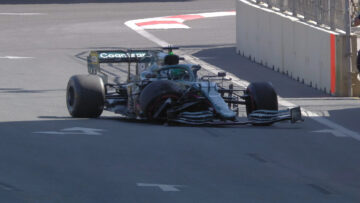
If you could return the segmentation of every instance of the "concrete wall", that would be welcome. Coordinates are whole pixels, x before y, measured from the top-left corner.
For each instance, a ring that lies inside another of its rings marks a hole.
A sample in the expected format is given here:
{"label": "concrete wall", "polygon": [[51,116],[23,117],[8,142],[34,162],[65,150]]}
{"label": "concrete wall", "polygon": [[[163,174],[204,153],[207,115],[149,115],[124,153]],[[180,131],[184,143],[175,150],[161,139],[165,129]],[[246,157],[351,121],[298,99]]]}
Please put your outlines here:
{"label": "concrete wall", "polygon": [[[350,77],[345,51],[345,37],[343,34],[320,28],[305,22],[300,21],[296,18],[250,3],[245,0],[237,0],[237,52],[242,55],[247,57],[256,62],[285,74],[292,78],[308,85],[336,96],[348,96],[348,81]],[[359,81],[353,80],[354,96],[360,96],[357,89]],[[353,44],[356,51],[356,39]],[[354,63],[356,60],[356,54],[354,54]]]}

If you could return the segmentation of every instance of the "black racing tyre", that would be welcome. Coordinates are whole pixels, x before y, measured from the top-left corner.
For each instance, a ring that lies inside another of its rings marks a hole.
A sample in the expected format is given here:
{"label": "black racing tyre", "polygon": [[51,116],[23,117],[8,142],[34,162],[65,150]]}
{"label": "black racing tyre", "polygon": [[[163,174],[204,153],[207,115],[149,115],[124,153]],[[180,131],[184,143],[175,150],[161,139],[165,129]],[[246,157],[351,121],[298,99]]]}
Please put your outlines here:
{"label": "black racing tyre", "polygon": [[[148,119],[153,119],[153,117],[155,113],[162,104],[169,98],[173,99],[174,100],[179,99],[182,93],[182,90],[175,82],[166,80],[162,80],[160,81],[155,81],[146,86],[143,90],[140,95],[139,100],[140,107],[141,109]],[[162,115],[158,118],[160,119],[166,115]]]}
{"label": "black racing tyre", "polygon": [[247,115],[256,110],[278,110],[278,105],[277,94],[273,87],[271,83],[265,82],[254,82],[256,83],[251,83],[247,88],[245,92],[249,97],[246,101],[246,109]]}
{"label": "black racing tyre", "polygon": [[96,118],[100,116],[104,108],[105,96],[105,88],[102,80],[99,76],[93,75],[75,75],[70,78],[67,86],[66,101],[67,107],[69,112],[72,117],[81,118]]}

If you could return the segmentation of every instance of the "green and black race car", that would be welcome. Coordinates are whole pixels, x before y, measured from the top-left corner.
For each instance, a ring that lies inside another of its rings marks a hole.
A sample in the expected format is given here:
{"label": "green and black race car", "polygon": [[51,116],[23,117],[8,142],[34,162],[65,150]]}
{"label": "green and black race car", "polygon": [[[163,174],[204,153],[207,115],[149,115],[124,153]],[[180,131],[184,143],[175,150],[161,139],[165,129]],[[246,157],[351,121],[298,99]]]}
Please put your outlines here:
{"label": "green and black race car", "polygon": [[[194,125],[240,125],[244,124],[269,125],[280,121],[289,120],[294,123],[302,120],[300,107],[278,111],[277,94],[271,84],[266,82],[252,83],[244,90],[234,89],[232,85],[225,87],[216,82],[226,80],[226,73],[221,72],[214,76],[204,76],[200,78],[197,73],[202,68],[198,65],[178,63],[182,59],[173,53],[173,47],[164,49],[132,50],[106,50],[92,51],[88,57],[88,75],[76,75],[71,77],[68,83],[66,101],[68,110],[72,117],[81,117],[90,118],[99,117],[104,110],[114,112],[129,118],[153,120]],[[110,83],[107,75],[100,66],[105,63],[109,64],[113,63],[127,65],[127,78],[125,83]],[[238,117],[239,105],[245,105],[248,119],[242,122]]]}

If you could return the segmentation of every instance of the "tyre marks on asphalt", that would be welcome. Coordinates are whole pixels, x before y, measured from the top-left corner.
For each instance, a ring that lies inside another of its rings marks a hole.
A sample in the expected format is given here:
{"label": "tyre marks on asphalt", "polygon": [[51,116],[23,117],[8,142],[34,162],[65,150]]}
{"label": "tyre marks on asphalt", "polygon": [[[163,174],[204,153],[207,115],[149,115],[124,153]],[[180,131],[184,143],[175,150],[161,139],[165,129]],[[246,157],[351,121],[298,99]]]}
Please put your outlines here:
{"label": "tyre marks on asphalt", "polygon": [[220,137],[221,135],[215,130],[211,128],[200,128],[201,130],[206,132],[208,134],[214,137]]}
{"label": "tyre marks on asphalt", "polygon": [[137,186],[140,187],[155,187],[160,189],[161,191],[166,192],[178,192],[181,190],[178,188],[185,187],[182,185],[175,185],[161,184],[145,183],[137,183]]}
{"label": "tyre marks on asphalt", "polygon": [[305,181],[304,185],[309,187],[313,190],[323,195],[330,195],[335,194],[332,192],[328,189],[320,184],[314,183],[305,183],[307,182],[311,182],[314,180],[310,177],[307,177],[300,174],[296,172],[294,173],[295,170],[285,167],[278,163],[266,160],[264,157],[257,153],[247,153],[246,155],[257,162],[258,162],[261,164],[270,164],[269,166],[278,168],[278,169],[283,171],[286,173],[291,173],[296,176],[298,176],[304,179]]}
{"label": "tyre marks on asphalt", "polygon": [[68,128],[62,129],[58,131],[46,131],[32,132],[35,134],[40,134],[57,135],[98,135],[103,135],[103,132],[106,130],[100,129],[89,128],[79,127],[71,127],[73,128]]}
{"label": "tyre marks on asphalt", "polygon": [[333,193],[323,187],[316,184],[310,183],[311,184],[307,184],[307,185],[316,191],[324,195],[329,195],[333,194]]}
{"label": "tyre marks on asphalt", "polygon": [[21,191],[21,190],[9,184],[2,182],[0,182],[0,189],[8,191]]}
{"label": "tyre marks on asphalt", "polygon": [[66,90],[64,89],[52,89],[36,90],[32,90],[20,88],[0,88],[0,93],[9,94],[36,94],[50,92],[63,92]]}
{"label": "tyre marks on asphalt", "polygon": [[246,155],[251,158],[261,163],[268,163],[268,161],[266,160],[258,154],[256,153],[247,153]]}

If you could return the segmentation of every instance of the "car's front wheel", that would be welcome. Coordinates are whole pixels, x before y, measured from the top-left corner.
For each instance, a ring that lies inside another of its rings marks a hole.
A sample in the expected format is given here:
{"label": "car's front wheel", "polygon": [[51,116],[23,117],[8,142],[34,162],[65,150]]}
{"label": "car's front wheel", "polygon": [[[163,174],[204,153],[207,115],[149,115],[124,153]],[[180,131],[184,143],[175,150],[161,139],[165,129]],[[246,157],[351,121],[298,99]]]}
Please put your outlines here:
{"label": "car's front wheel", "polygon": [[260,110],[273,110],[277,111],[278,109],[278,105],[277,94],[271,83],[265,82],[254,82],[256,83],[251,83],[247,88],[245,92],[246,95],[248,96],[246,100],[246,110],[248,117],[253,111]]}

